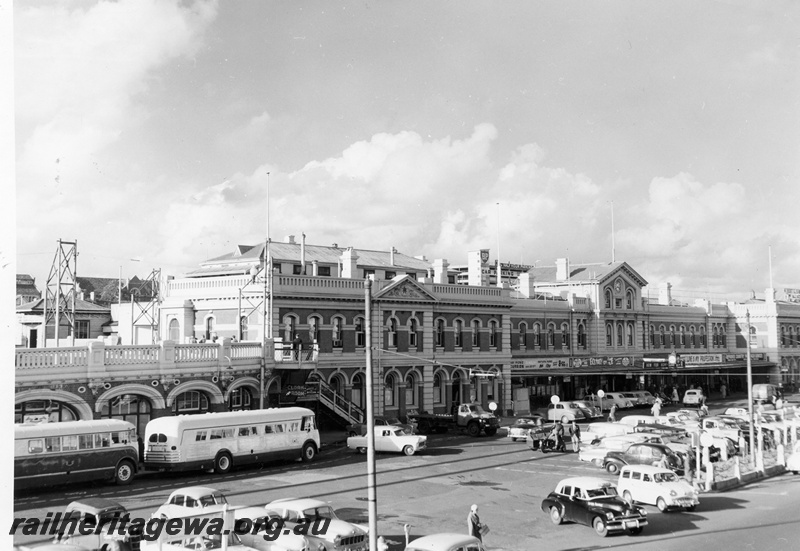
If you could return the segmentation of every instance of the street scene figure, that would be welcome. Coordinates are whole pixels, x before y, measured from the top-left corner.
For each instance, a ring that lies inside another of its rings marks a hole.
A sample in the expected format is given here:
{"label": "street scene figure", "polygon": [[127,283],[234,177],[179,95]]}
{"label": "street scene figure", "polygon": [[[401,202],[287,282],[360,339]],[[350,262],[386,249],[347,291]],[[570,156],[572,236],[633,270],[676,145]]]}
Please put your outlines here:
{"label": "street scene figure", "polygon": [[480,522],[478,511],[478,504],[473,504],[468,515],[467,521],[468,525],[468,531],[469,535],[477,538],[482,541],[482,530],[483,526]]}
{"label": "street scene figure", "polygon": [[571,437],[573,448],[573,452],[577,453],[580,452],[580,428],[573,419],[571,426]]}
{"label": "street scene figure", "polygon": [[296,333],[294,338],[292,342],[292,348],[294,352],[294,359],[298,361],[301,359],[301,353],[303,341],[299,333]]}
{"label": "street scene figure", "polygon": [[566,452],[566,447],[564,441],[564,428],[560,420],[557,420],[551,434],[551,437],[553,441],[553,445],[556,451]]}
{"label": "street scene figure", "polygon": [[660,397],[657,397],[651,409],[653,416],[658,417],[660,414],[662,402]]}
{"label": "street scene figure", "polygon": [[615,416],[617,408],[617,406],[614,402],[609,410],[608,419],[609,422],[616,422],[616,418]]}

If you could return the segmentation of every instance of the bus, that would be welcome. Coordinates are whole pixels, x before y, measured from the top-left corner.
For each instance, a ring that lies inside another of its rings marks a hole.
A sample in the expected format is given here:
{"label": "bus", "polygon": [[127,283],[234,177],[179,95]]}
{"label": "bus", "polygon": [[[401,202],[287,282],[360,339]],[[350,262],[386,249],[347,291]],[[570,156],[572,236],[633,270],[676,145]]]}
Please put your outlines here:
{"label": "bus", "polygon": [[212,470],[219,474],[226,473],[235,465],[261,463],[284,458],[294,459],[300,457],[304,461],[312,461],[321,445],[313,411],[298,407],[289,407],[245,411],[209,413],[196,415],[183,415],[153,419],[146,425],[144,462],[147,469],[169,471],[199,469]]}
{"label": "bus", "polygon": [[113,419],[102,419],[15,425],[15,440],[14,444],[15,462],[14,466],[15,488],[22,488],[100,479],[112,480],[121,485],[129,484],[133,479],[139,465],[139,457],[135,426],[129,422]]}

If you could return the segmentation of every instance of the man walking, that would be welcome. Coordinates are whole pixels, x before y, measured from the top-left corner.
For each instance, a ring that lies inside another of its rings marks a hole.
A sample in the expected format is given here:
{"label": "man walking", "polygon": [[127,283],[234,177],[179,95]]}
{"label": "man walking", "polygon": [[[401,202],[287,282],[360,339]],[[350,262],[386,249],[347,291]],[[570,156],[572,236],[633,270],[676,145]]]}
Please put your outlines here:
{"label": "man walking", "polygon": [[573,420],[571,424],[571,438],[573,446],[573,452],[577,453],[580,452],[580,429],[575,420]]}
{"label": "man walking", "polygon": [[469,535],[474,537],[482,541],[482,537],[481,530],[483,526],[480,522],[478,514],[478,508],[477,504],[473,504],[468,515],[467,521],[468,525],[468,531]]}
{"label": "man walking", "polygon": [[612,405],[609,411],[608,420],[608,422],[616,422],[616,418],[615,415],[617,408],[617,407],[616,403],[612,403]]}

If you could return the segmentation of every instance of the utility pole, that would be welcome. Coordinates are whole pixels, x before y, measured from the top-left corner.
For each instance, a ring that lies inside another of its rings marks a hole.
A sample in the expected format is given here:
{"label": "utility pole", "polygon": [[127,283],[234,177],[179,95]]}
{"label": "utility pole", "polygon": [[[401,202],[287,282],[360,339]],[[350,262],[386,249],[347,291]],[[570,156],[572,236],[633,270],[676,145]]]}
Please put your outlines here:
{"label": "utility pole", "polygon": [[367,475],[369,531],[369,551],[377,551],[377,508],[376,485],[375,443],[374,432],[374,408],[373,403],[374,397],[372,359],[372,317],[371,298],[372,280],[365,279],[365,314],[366,364],[365,368],[366,376],[366,392],[367,456]]}
{"label": "utility pole", "polygon": [[750,314],[749,309],[746,312],[747,329],[746,352],[747,380],[748,402],[749,432],[749,437],[751,461],[755,466],[756,459],[754,430],[754,413],[753,409],[752,382],[752,371],[750,345],[751,347],[750,338],[751,333]]}

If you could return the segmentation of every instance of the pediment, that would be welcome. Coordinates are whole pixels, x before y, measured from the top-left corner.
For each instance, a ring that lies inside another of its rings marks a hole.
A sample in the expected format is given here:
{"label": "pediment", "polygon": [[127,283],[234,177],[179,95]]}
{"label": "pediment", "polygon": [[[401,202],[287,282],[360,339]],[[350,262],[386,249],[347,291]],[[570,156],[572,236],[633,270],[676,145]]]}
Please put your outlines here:
{"label": "pediment", "polygon": [[393,282],[375,295],[374,299],[387,300],[401,300],[415,302],[435,302],[438,300],[420,284],[406,275],[405,277]]}

